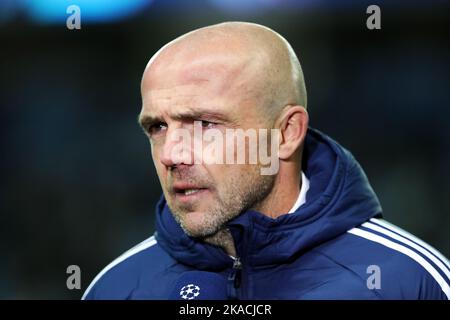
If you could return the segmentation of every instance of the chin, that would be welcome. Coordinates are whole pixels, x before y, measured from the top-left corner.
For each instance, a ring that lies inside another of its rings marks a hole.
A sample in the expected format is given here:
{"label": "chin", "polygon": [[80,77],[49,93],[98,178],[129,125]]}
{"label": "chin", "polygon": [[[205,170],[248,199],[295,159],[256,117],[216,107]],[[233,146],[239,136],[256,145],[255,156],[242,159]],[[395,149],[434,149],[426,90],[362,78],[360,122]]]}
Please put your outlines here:
{"label": "chin", "polygon": [[209,220],[205,219],[206,212],[201,212],[195,211],[197,212],[191,212],[184,214],[181,225],[183,229],[189,236],[194,237],[204,237],[209,236],[217,232],[217,227],[209,221],[209,223],[206,222]]}

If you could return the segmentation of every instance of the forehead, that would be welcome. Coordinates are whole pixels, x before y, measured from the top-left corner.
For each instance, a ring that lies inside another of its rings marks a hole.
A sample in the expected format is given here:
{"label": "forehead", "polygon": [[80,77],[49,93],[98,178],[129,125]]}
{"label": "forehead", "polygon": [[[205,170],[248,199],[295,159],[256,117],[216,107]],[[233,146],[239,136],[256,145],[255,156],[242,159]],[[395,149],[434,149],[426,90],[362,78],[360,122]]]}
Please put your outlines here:
{"label": "forehead", "polygon": [[144,75],[141,88],[143,103],[142,113],[158,116],[162,113],[171,115],[186,111],[212,109],[227,113],[239,113],[255,104],[252,74],[249,69],[249,64],[245,64],[242,60],[232,59],[228,56],[214,56],[208,55],[193,60],[183,59],[168,61],[164,64],[160,62],[148,68]]}

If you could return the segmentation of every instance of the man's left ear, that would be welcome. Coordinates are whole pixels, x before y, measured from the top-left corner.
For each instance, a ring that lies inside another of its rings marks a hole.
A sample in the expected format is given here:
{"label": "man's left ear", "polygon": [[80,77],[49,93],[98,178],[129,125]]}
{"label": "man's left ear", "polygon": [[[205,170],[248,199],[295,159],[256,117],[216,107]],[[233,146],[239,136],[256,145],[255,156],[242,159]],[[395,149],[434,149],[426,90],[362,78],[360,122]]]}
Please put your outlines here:
{"label": "man's left ear", "polygon": [[282,160],[288,160],[293,155],[303,142],[306,136],[309,118],[306,110],[304,107],[297,105],[288,105],[283,111],[278,120],[278,127],[280,130],[279,158]]}

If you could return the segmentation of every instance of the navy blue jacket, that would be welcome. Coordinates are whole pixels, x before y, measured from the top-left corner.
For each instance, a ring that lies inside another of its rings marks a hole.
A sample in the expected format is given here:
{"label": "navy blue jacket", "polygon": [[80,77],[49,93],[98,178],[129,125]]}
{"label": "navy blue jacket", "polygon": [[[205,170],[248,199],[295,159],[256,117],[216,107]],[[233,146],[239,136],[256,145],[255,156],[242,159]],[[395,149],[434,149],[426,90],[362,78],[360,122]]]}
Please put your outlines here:
{"label": "navy blue jacket", "polygon": [[222,276],[228,287],[227,294],[229,299],[450,299],[450,262],[433,248],[410,234],[381,219],[382,208],[361,167],[349,152],[332,139],[317,130],[309,129],[306,138],[302,168],[310,183],[305,202],[295,213],[282,215],[274,220],[255,211],[246,211],[227,224],[233,236],[241,264],[240,268],[233,267],[235,261],[221,249],[188,237],[173,218],[164,198],[159,201],[156,210],[156,231],[154,235],[125,253],[110,264],[94,279],[82,299],[168,299],[175,283],[186,271],[199,270],[214,272]]}

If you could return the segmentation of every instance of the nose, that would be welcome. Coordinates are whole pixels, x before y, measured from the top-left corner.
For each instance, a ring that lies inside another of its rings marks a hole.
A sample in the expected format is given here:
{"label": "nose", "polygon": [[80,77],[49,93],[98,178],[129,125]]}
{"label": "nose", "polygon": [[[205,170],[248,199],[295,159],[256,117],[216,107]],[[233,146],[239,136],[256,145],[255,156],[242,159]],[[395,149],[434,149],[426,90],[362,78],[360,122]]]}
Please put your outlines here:
{"label": "nose", "polygon": [[166,135],[165,141],[163,145],[160,160],[163,165],[167,167],[172,167],[183,164],[188,165],[193,164],[192,141],[191,133],[188,129],[181,127],[172,128],[171,129],[169,125]]}

